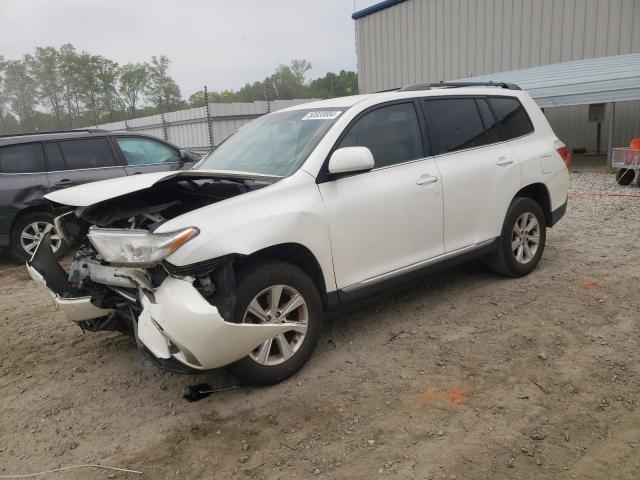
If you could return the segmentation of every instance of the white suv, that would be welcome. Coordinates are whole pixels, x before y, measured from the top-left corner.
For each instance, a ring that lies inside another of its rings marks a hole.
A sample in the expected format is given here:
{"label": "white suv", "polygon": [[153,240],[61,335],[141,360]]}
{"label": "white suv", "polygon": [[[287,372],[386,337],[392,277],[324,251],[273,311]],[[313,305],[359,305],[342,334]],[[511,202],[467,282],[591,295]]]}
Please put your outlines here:
{"label": "white suv", "polygon": [[528,93],[508,84],[440,84],[411,86],[393,91],[333,99],[301,105],[273,113],[245,125],[188,172],[160,172],[93,183],[51,193],[46,198],[75,210],[55,219],[58,231],[70,241],[83,242],[68,273],[52,257],[49,238],[45,235],[28,266],[33,279],[46,286],[59,306],[85,330],[119,330],[133,334],[139,346],[166,368],[192,371],[228,366],[243,380],[256,384],[273,384],[295,373],[310,357],[320,337],[325,312],[413,277],[482,255],[494,271],[513,277],[529,274],[537,265],[544,250],[546,228],[555,224],[565,212],[568,187],[567,152]]}

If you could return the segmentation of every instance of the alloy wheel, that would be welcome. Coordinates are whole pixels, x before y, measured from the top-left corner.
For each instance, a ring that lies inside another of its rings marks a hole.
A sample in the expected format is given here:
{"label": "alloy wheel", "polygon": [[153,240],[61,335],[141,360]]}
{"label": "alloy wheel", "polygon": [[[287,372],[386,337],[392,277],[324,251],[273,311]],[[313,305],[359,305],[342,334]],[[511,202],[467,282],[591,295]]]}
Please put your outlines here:
{"label": "alloy wheel", "polygon": [[522,264],[527,264],[534,258],[538,249],[540,241],[540,226],[537,218],[532,212],[525,212],[517,218],[513,228],[511,244],[512,253],[517,261]]}
{"label": "alloy wheel", "polygon": [[62,244],[62,240],[52,224],[44,221],[37,221],[29,224],[23,229],[20,235],[20,240],[22,248],[29,254],[33,254],[35,251],[42,237],[47,233],[51,233],[51,246],[54,253],[56,253]]}
{"label": "alloy wheel", "polygon": [[243,323],[268,324],[278,324],[291,323],[291,330],[277,335],[266,341],[251,352],[249,356],[258,364],[269,366],[281,364],[293,356],[300,348],[305,338],[309,315],[309,310],[305,299],[295,288],[285,285],[273,285],[259,292],[249,304],[244,314]]}

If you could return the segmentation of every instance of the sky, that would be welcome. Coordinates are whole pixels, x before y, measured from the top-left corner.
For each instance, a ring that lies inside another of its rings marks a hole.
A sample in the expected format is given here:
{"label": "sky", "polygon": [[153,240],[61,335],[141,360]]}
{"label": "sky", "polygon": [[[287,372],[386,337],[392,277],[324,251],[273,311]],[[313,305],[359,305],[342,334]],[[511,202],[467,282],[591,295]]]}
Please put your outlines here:
{"label": "sky", "polygon": [[16,59],[40,46],[59,47],[67,42],[73,44],[77,50],[100,54],[121,64],[148,61],[152,55],[166,54],[172,61],[170,73],[180,87],[185,98],[206,84],[210,91],[238,89],[246,83],[264,79],[279,64],[286,64],[296,58],[305,58],[313,64],[307,80],[322,76],[329,71],[356,70],[353,11],[375,4],[376,0],[265,0],[15,0],[0,0],[0,54],[7,59]]}

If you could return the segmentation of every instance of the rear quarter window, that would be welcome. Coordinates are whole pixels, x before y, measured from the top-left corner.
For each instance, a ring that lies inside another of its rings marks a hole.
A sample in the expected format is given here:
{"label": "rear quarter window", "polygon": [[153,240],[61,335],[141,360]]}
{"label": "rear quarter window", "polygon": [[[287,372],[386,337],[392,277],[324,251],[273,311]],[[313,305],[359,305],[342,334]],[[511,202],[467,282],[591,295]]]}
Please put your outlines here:
{"label": "rear quarter window", "polygon": [[532,133],[534,130],[533,125],[525,109],[517,98],[509,97],[489,97],[489,101],[497,119],[503,140],[508,140]]}
{"label": "rear quarter window", "polygon": [[32,143],[28,144],[23,144],[0,147],[0,173],[39,173],[45,171],[43,150],[41,143]]}

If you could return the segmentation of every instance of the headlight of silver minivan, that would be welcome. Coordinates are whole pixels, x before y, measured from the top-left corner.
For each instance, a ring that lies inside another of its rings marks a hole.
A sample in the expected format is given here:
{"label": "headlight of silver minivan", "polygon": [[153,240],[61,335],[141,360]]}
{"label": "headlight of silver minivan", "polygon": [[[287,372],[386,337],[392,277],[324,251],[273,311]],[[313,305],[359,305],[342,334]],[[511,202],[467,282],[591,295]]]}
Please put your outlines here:
{"label": "headlight of silver minivan", "polygon": [[195,227],[190,227],[173,232],[154,234],[145,230],[131,229],[112,229],[91,227],[87,236],[94,247],[104,260],[112,264],[134,266],[149,266],[157,264],[198,234],[199,230]]}

